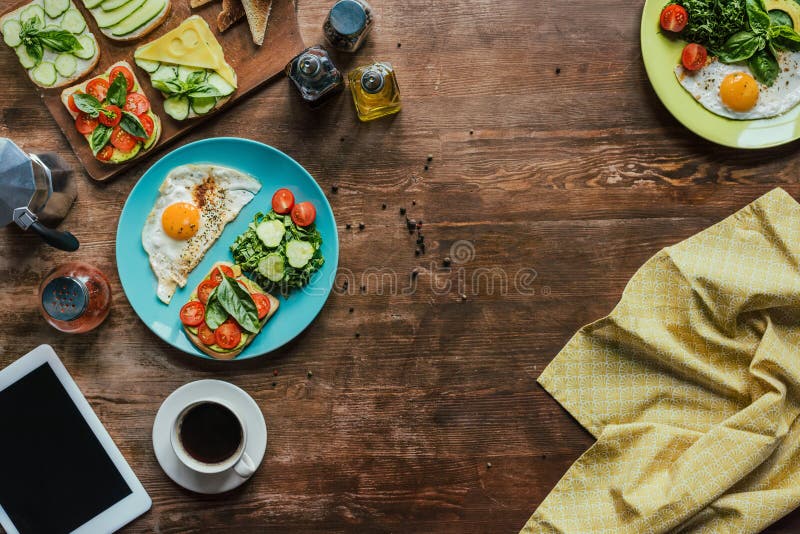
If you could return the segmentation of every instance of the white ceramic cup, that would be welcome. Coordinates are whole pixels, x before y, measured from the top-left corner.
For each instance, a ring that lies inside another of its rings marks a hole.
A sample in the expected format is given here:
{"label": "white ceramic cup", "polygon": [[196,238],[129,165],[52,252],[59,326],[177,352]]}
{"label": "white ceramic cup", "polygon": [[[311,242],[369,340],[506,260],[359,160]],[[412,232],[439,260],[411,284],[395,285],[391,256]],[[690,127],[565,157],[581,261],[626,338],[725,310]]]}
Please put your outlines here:
{"label": "white ceramic cup", "polygon": [[[214,398],[206,398],[190,403],[178,415],[172,425],[172,429],[170,438],[172,447],[177,457],[185,466],[194,471],[203,474],[214,474],[223,472],[232,468],[236,474],[243,478],[248,478],[254,473],[256,466],[245,450],[247,441],[247,429],[241,417],[232,405],[222,400]],[[181,426],[185,417],[193,407],[207,403],[214,403],[225,407],[235,416],[241,429],[241,441],[236,451],[224,461],[216,463],[206,463],[198,460],[191,456],[181,442],[180,433]]]}

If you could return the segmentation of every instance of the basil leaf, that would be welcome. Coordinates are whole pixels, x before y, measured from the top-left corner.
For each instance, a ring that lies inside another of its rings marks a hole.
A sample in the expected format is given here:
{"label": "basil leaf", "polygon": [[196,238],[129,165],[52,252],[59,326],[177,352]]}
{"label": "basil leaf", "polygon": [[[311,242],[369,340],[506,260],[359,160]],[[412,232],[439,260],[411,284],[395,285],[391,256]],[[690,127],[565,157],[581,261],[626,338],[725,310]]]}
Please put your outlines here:
{"label": "basil leaf", "polygon": [[243,288],[232,278],[223,275],[223,280],[216,289],[217,298],[226,311],[241,325],[243,329],[254,334],[258,333],[261,326],[258,318],[257,307],[249,293]]}
{"label": "basil leaf", "polygon": [[723,63],[732,63],[745,60],[749,58],[759,50],[764,48],[766,42],[764,38],[747,31],[740,31],[730,36],[719,52],[718,57]]}
{"label": "basil leaf", "polygon": [[74,35],[66,30],[59,29],[57,30],[38,31],[37,36],[44,46],[58,52],[71,52],[81,50],[82,46]]}
{"label": "basil leaf", "polygon": [[195,87],[187,91],[186,95],[190,97],[218,97],[222,96],[218,89],[212,86],[207,84],[203,84]]}
{"label": "basil leaf", "polygon": [[141,140],[149,138],[142,124],[137,116],[127,111],[123,111],[120,123],[120,127],[125,131],[134,137]]}
{"label": "basil leaf", "polygon": [[215,288],[210,295],[206,305],[205,318],[206,323],[210,329],[215,330],[224,322],[228,319],[228,314],[222,306],[217,297],[217,288]]}
{"label": "basil leaf", "polygon": [[753,32],[759,35],[763,35],[766,34],[771,24],[771,21],[769,15],[764,7],[763,0],[746,0],[746,8],[749,24]]}
{"label": "basil leaf", "polygon": [[206,74],[205,71],[195,71],[188,76],[187,81],[187,85],[191,87],[196,86],[202,83],[205,79]]}
{"label": "basil leaf", "polygon": [[102,107],[101,103],[92,95],[81,93],[73,93],[73,99],[78,109],[94,118],[98,117],[100,111]]}
{"label": "basil leaf", "polygon": [[770,29],[775,29],[775,35],[772,39],[771,42],[773,46],[781,49],[792,51],[800,51],[800,35],[788,26],[782,25],[774,26]]}
{"label": "basil leaf", "polygon": [[95,129],[89,139],[89,143],[94,155],[95,155],[109,142],[113,129],[100,123]]}
{"label": "basil leaf", "polygon": [[31,58],[34,59],[37,66],[42,60],[44,51],[41,42],[37,39],[26,38],[24,42],[25,44],[26,51]]}
{"label": "basil leaf", "polygon": [[780,71],[780,67],[775,57],[768,50],[764,50],[758,52],[749,59],[748,65],[758,81],[768,86],[772,86]]}
{"label": "basil leaf", "polygon": [[793,25],[791,17],[785,12],[780,10],[776,9],[768,12],[771,21],[770,34],[771,34],[773,29],[777,26],[785,25],[791,28]]}
{"label": "basil leaf", "polygon": [[109,87],[106,98],[109,103],[117,106],[123,108],[125,105],[127,93],[127,80],[122,73],[117,73],[117,75]]}

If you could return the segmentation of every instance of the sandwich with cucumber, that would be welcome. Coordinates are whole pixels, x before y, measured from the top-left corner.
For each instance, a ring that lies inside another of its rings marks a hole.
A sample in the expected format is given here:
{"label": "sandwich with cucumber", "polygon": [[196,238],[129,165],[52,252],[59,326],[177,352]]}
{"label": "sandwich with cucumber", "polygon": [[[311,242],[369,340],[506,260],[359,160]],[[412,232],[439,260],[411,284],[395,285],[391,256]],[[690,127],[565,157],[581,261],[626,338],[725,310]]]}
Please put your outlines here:
{"label": "sandwich with cucumber", "polygon": [[30,78],[36,85],[47,88],[65,86],[86,75],[96,66],[100,56],[97,40],[87,28],[86,20],[71,0],[35,0],[0,17],[0,30],[4,42],[14,50],[21,64],[27,71]]}
{"label": "sandwich with cucumber", "polygon": [[75,120],[75,129],[85,137],[95,157],[103,163],[114,164],[123,163],[143,154],[157,144],[162,129],[160,119],[154,112],[146,95],[142,92],[139,83],[127,62],[121,61],[113,65],[104,73],[85,82],[63,90],[61,94],[61,101]]}
{"label": "sandwich with cucumber", "polygon": [[279,301],[263,289],[255,282],[243,276],[240,268],[236,265],[226,262],[219,262],[214,265],[209,273],[192,293],[188,302],[180,309],[180,319],[187,337],[202,352],[216,359],[230,360],[236,357],[255,339],[267,322],[278,311]]}
{"label": "sandwich with cucumber", "polygon": [[151,83],[164,97],[164,112],[177,121],[181,121],[208,114],[225,104],[237,88],[237,75],[231,66],[226,62],[222,48],[204,19],[196,15],[188,18],[177,27],[159,38],[136,49],[134,56],[135,63],[150,75]]}
{"label": "sandwich with cucumber", "polygon": [[129,41],[141,38],[155,29],[168,17],[171,7],[171,0],[82,0],[86,8],[90,11],[102,33],[112,40],[121,41]]}

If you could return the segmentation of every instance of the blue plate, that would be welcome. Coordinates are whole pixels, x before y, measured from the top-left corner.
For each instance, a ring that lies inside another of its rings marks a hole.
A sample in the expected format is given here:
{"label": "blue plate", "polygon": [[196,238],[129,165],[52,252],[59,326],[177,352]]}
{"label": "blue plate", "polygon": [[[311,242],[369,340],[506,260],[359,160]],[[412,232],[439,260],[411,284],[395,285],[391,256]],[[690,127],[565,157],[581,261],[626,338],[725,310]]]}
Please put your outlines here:
{"label": "blue plate", "polygon": [[[271,352],[292,340],[310,324],[321,310],[332,288],[338,264],[339,250],[338,236],[332,209],[319,185],[301,165],[279,150],[254,141],[236,138],[213,138],[188,144],[167,154],[148,170],[133,189],[123,209],[117,230],[116,255],[119,277],[126,296],[138,316],[155,334],[174,347],[202,358],[212,359],[193,346],[183,331],[179,318],[179,310],[216,261],[233,261],[229,247],[238,235],[244,232],[256,213],[270,211],[272,194],[281,187],[289,188],[299,201],[311,201],[317,209],[316,224],[323,238],[322,252],[326,263],[313,276],[309,285],[301,290],[295,290],[286,298],[276,295],[280,301],[279,309],[253,341],[236,359],[248,359]],[[160,185],[172,169],[183,164],[212,164],[229,167],[254,176],[262,182],[262,188],[253,200],[243,208],[236,219],[228,224],[221,236],[190,275],[186,287],[177,290],[169,305],[163,304],[156,296],[156,279],[141,241],[141,232],[147,216],[156,202]]]}

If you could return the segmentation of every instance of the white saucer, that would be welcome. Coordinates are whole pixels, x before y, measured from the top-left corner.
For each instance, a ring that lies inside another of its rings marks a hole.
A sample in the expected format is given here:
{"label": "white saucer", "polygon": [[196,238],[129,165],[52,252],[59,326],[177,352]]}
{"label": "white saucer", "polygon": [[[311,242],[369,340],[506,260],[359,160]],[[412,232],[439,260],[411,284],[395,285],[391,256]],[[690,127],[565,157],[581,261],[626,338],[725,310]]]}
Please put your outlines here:
{"label": "white saucer", "polygon": [[183,408],[192,403],[203,398],[214,397],[230,402],[242,418],[247,430],[247,441],[245,451],[258,469],[265,454],[267,442],[267,428],[262,412],[254,400],[245,391],[227,382],[216,380],[200,380],[183,385],[174,391],[162,404],[156,416],[153,427],[153,446],[156,457],[164,472],[177,484],[189,490],[204,494],[216,494],[232,490],[248,480],[237,475],[232,468],[217,474],[200,474],[188,468],[178,459],[172,447],[170,437],[172,424]]}

